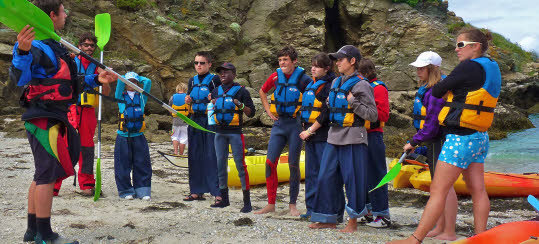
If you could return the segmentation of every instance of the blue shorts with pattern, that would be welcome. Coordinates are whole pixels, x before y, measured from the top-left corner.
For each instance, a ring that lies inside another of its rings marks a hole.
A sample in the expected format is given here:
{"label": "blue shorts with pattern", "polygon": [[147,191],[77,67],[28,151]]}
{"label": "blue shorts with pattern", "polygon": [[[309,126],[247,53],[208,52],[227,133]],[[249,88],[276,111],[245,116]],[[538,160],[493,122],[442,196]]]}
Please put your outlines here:
{"label": "blue shorts with pattern", "polygon": [[489,146],[489,136],[487,132],[477,132],[472,134],[463,136],[459,135],[451,134],[446,135],[446,139],[444,143],[440,154],[438,160],[443,161],[452,165],[465,169],[473,162],[478,163],[484,163],[485,158],[486,158]]}

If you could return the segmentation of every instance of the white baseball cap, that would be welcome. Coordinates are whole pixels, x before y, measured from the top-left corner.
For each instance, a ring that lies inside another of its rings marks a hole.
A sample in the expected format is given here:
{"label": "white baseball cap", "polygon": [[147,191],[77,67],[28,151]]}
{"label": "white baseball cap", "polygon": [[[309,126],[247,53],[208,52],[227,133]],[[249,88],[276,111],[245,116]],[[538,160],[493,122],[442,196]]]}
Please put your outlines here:
{"label": "white baseball cap", "polygon": [[442,58],[435,52],[430,51],[426,51],[426,52],[421,53],[417,58],[415,62],[409,64],[415,67],[424,67],[430,64],[437,66],[441,66],[442,60]]}
{"label": "white baseball cap", "polygon": [[135,79],[136,81],[140,81],[139,79],[139,75],[137,73],[133,72],[129,72],[125,74],[125,78],[128,80],[131,79]]}

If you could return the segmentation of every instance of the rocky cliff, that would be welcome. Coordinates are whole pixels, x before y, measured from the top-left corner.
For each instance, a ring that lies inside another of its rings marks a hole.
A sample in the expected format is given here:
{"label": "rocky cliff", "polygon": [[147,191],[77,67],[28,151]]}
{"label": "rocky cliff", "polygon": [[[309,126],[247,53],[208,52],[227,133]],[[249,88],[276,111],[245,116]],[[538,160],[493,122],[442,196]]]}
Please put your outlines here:
{"label": "rocky cliff", "polygon": [[[389,127],[386,140],[399,144],[413,131],[410,127],[412,100],[416,87],[415,70],[408,65],[423,51],[430,50],[438,52],[443,58],[442,70],[448,74],[458,62],[454,50],[454,26],[461,26],[463,20],[447,10],[447,2],[421,2],[415,7],[386,0],[211,0],[207,1],[187,0],[109,1],[70,1],[65,4],[69,12],[67,27],[60,35],[75,43],[78,35],[86,31],[93,31],[93,18],[97,13],[109,12],[112,17],[112,37],[105,49],[105,63],[121,73],[133,70],[154,80],[152,94],[166,100],[172,93],[177,83],[186,82],[194,73],[192,62],[195,52],[207,49],[216,55],[215,66],[224,61],[231,61],[238,69],[238,81],[248,87],[254,97],[258,96],[258,89],[277,66],[275,52],[287,44],[296,47],[300,55],[299,65],[310,68],[310,58],[319,52],[333,52],[346,43],[358,46],[364,56],[372,59],[376,63],[380,78],[389,86],[391,103],[391,118],[388,125],[409,130],[395,130]],[[499,139],[506,131],[532,127],[524,111],[538,103],[538,67],[536,63],[524,64],[519,73],[513,72],[517,64],[504,50],[494,47],[488,52],[500,63],[504,76],[504,86],[493,130]],[[1,102],[7,105],[0,111],[4,113],[18,113],[22,110],[16,108],[17,88],[7,77],[12,46],[16,40],[16,33],[4,28],[0,30],[0,60]],[[269,119],[260,108],[255,118],[249,120],[249,124],[255,126],[270,125]],[[115,122],[116,106],[107,102],[105,120]],[[147,109],[148,113],[167,114],[160,106],[152,102]],[[254,99],[261,109],[259,98]]]}

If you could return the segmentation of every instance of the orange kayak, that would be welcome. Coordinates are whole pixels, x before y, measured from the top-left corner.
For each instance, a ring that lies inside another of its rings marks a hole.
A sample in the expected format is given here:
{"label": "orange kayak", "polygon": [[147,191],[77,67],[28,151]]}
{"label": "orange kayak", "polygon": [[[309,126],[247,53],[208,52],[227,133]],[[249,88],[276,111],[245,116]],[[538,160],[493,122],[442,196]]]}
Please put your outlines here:
{"label": "orange kayak", "polygon": [[[525,197],[529,195],[539,196],[539,174],[535,173],[525,174],[501,173],[495,172],[485,172],[484,175],[486,190],[490,197]],[[417,173],[411,176],[409,180],[415,188],[424,191],[429,191],[431,182],[430,173],[428,170],[423,172]],[[462,195],[470,195],[461,174],[454,185],[455,193]]]}
{"label": "orange kayak", "polygon": [[[521,221],[517,222],[513,222],[500,225],[479,234],[466,239],[457,241],[452,243],[462,244],[466,244],[470,243],[477,244],[491,244],[495,243],[514,244],[522,243],[530,241],[530,237],[535,237],[539,236],[539,221]],[[533,243],[533,240],[529,243]]]}

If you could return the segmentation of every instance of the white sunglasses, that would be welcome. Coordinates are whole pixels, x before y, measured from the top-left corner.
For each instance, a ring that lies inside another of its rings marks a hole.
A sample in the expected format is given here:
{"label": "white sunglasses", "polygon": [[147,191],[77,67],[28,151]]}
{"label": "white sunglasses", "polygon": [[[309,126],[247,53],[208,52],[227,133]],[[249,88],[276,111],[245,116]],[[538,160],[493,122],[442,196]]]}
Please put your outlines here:
{"label": "white sunglasses", "polygon": [[460,49],[461,48],[463,48],[470,44],[480,43],[478,42],[462,41],[457,43],[456,42],[456,47]]}

